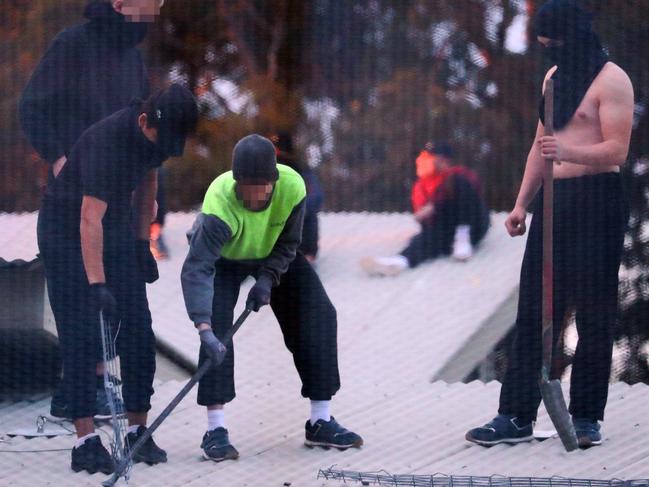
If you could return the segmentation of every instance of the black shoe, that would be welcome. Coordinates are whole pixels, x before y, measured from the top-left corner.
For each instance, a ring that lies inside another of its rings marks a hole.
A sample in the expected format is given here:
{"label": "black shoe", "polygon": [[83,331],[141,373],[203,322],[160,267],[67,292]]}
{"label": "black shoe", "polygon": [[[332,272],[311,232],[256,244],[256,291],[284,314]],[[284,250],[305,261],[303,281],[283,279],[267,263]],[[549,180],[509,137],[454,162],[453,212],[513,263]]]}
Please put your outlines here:
{"label": "black shoe", "polygon": [[[142,462],[151,465],[167,462],[167,453],[156,445],[152,437],[149,437],[133,457],[133,462],[136,463]],[[131,432],[126,435],[126,451],[128,451],[148,429],[144,426],[139,426],[136,432]]]}
{"label": "black shoe", "polygon": [[203,458],[217,462],[225,460],[234,460],[238,458],[239,454],[235,447],[230,443],[227,429],[220,427],[213,430],[207,431],[203,437],[201,447],[203,450]]}
{"label": "black shoe", "polygon": [[583,449],[589,448],[595,446],[601,445],[602,442],[600,430],[600,425],[598,421],[584,418],[573,418],[573,425],[574,425],[579,447]]}
{"label": "black shoe", "polygon": [[521,422],[516,416],[500,414],[482,427],[475,428],[466,433],[465,440],[487,447],[503,443],[512,444],[531,441],[534,439],[533,432],[534,422],[529,423]]}
{"label": "black shoe", "polygon": [[357,434],[346,429],[336,422],[335,418],[332,416],[328,422],[320,419],[313,425],[307,420],[305,426],[305,445],[311,448],[317,446],[326,448],[333,447],[341,450],[345,450],[351,447],[360,448],[363,444],[363,439]]}
{"label": "black shoe", "polygon": [[98,472],[106,474],[110,474],[116,471],[112,457],[102,444],[98,435],[86,440],[82,446],[73,448],[71,456],[71,467],[73,471],[78,472],[84,470],[91,474]]}

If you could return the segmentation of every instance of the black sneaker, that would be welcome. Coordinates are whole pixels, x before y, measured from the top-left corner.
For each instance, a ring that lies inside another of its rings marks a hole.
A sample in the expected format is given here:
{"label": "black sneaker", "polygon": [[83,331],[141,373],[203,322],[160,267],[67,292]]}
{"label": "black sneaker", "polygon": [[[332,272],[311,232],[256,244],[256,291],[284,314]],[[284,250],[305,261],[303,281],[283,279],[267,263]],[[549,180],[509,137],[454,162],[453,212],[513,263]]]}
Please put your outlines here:
{"label": "black sneaker", "polygon": [[357,434],[346,429],[336,422],[335,418],[332,416],[328,422],[320,419],[313,425],[307,420],[305,426],[305,445],[310,448],[317,446],[325,448],[333,447],[341,450],[345,450],[351,447],[360,448],[363,444],[363,439]]}
{"label": "black sneaker", "polygon": [[[133,457],[133,462],[136,463],[142,462],[151,465],[167,462],[167,453],[156,445],[152,437],[149,437],[139,449]],[[136,432],[131,432],[126,435],[126,451],[128,451],[148,429],[144,426],[139,426]]]}
{"label": "black sneaker", "polygon": [[217,462],[227,460],[238,460],[239,454],[235,447],[229,442],[228,430],[222,427],[207,431],[203,437],[201,447],[203,450],[203,458]]}
{"label": "black sneaker", "polygon": [[114,472],[115,468],[112,457],[102,444],[99,436],[95,436],[85,441],[83,445],[72,449],[71,459],[71,467],[73,471],[78,472],[84,470],[91,474],[98,472],[106,474],[110,474]]}
{"label": "black sneaker", "polygon": [[595,446],[601,445],[602,442],[600,430],[600,425],[598,421],[585,418],[573,418],[573,425],[574,425],[579,447],[583,449],[589,448]]}
{"label": "black sneaker", "polygon": [[516,416],[499,414],[493,420],[481,427],[475,428],[466,433],[465,440],[484,446],[493,446],[501,443],[512,444],[531,441],[534,439],[533,432],[534,422],[523,424]]}

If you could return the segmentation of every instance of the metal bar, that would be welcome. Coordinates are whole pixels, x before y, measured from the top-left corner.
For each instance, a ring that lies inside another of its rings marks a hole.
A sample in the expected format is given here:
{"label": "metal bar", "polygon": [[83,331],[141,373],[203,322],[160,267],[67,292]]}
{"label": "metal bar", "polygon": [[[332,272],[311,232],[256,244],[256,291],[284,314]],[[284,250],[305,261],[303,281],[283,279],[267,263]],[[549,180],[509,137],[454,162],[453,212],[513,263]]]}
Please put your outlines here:
{"label": "metal bar", "polygon": [[[194,375],[146,430],[146,431],[130,449],[126,458],[117,465],[115,472],[110,478],[101,484],[105,487],[112,487],[124,474],[128,468],[128,464],[132,461],[132,457],[153,434],[156,430],[171,413],[193,387],[212,366],[211,359],[207,359]],[[246,308],[224,337],[222,341],[224,345],[227,345],[249,315],[252,310]]]}

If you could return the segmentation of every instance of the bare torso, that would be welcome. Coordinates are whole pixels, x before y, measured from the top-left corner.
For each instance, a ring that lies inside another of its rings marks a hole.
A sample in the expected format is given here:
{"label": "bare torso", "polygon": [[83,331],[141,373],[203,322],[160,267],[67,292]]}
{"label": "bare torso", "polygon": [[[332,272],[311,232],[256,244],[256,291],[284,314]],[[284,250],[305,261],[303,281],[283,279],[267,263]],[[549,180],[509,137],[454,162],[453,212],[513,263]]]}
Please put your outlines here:
{"label": "bare torso", "polygon": [[[610,70],[620,69],[610,62],[604,66],[587,91],[581,103],[567,126],[554,134],[558,141],[566,145],[594,145],[603,141],[599,111],[599,101],[604,77],[610,74]],[[597,166],[576,164],[563,161],[554,165],[554,178],[563,179],[608,172],[619,172],[619,165],[601,165]]]}

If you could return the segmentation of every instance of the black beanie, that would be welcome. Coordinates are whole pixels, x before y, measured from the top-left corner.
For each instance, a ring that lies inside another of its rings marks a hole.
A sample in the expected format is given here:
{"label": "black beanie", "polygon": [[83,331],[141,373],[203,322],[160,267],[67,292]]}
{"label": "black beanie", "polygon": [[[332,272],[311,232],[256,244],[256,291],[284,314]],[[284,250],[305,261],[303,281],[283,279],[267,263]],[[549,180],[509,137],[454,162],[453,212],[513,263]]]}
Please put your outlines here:
{"label": "black beanie", "polygon": [[241,139],[234,147],[232,169],[234,179],[238,181],[263,182],[275,182],[279,177],[276,160],[276,151],[272,142],[266,138],[256,134],[252,134]]}

